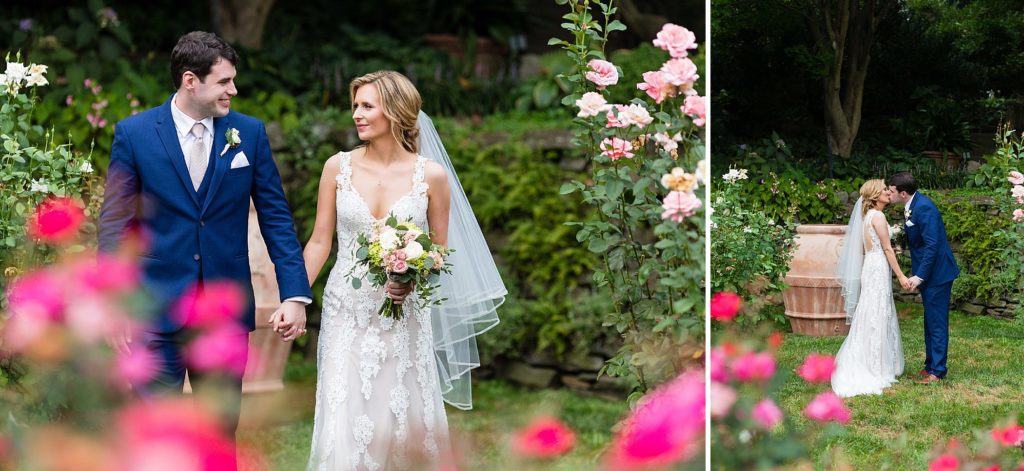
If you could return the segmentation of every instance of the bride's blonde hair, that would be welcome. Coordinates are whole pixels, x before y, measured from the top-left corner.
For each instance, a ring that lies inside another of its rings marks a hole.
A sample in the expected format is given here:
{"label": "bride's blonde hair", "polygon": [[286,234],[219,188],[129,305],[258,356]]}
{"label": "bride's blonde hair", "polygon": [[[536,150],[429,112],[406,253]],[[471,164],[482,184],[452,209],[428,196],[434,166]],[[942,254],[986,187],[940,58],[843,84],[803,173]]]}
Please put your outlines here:
{"label": "bride's blonde hair", "polygon": [[380,97],[382,112],[389,121],[391,132],[396,141],[400,143],[405,150],[415,154],[419,152],[418,145],[419,129],[417,123],[418,114],[422,106],[422,99],[418,91],[408,78],[398,72],[385,70],[371,73],[355,78],[350,84],[350,98],[354,103],[357,90],[364,85],[375,84]]}
{"label": "bride's blonde hair", "polygon": [[862,210],[862,215],[866,214],[867,210],[874,208],[879,200],[882,193],[886,190],[886,186],[884,180],[878,179],[872,179],[865,182],[858,191],[863,199]]}

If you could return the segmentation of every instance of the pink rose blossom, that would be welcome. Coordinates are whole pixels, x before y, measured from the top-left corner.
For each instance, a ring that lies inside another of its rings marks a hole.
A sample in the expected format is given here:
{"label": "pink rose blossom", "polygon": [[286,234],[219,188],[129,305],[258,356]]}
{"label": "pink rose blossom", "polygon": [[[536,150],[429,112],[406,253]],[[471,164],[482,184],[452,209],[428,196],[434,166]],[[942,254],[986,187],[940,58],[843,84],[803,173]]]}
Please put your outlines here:
{"label": "pink rose blossom", "polygon": [[396,260],[403,261],[407,260],[407,255],[405,251],[403,250],[398,250],[393,253],[396,259]]}
{"label": "pink rose blossom", "polygon": [[634,125],[640,128],[647,127],[653,120],[645,106],[635,104],[631,104],[626,107],[625,110],[620,110],[619,115],[619,120],[625,121],[627,125]]}
{"label": "pink rose blossom", "polygon": [[127,353],[120,353],[115,357],[113,374],[114,380],[126,385],[131,384],[141,384],[145,383],[154,377],[156,373],[157,360],[156,355],[144,348],[133,348]]}
{"label": "pink rose blossom", "polygon": [[586,92],[580,99],[575,102],[576,106],[580,108],[580,110],[577,115],[579,117],[592,117],[608,110],[610,106],[601,94],[594,92]]}
{"label": "pink rose blossom", "polygon": [[661,70],[667,83],[675,87],[680,91],[687,95],[695,95],[696,91],[693,88],[693,83],[699,78],[696,65],[687,57],[682,59],[672,59],[668,61],[662,66]]}
{"label": "pink rose blossom", "polygon": [[[606,114],[606,119],[607,121],[606,128],[627,128],[630,124],[625,114],[626,114],[627,106],[615,104],[617,105],[609,105],[609,108]],[[614,111],[610,108],[614,106]]]}
{"label": "pink rose blossom", "polygon": [[613,470],[647,469],[672,466],[691,457],[704,446],[701,442],[704,435],[706,398],[703,370],[683,372],[679,377],[645,396],[622,424],[613,441],[606,463]]}
{"label": "pink rose blossom", "polygon": [[700,208],[702,204],[698,197],[692,192],[671,191],[664,199],[662,206],[664,210],[661,216],[664,219],[670,219],[676,222],[681,222],[687,217],[693,215],[696,209]]}
{"label": "pink rose blossom", "polygon": [[605,87],[616,84],[618,80],[618,72],[614,65],[608,61],[597,59],[593,59],[587,64],[590,70],[585,75],[586,79],[596,84],[598,90],[603,90]]}
{"label": "pink rose blossom", "polygon": [[1008,180],[1012,185],[1020,185],[1024,184],[1024,174],[1018,171],[1012,171],[1009,173]]}
{"label": "pink rose blossom", "polygon": [[72,106],[73,104],[73,96],[71,95],[67,95],[65,101],[66,106]]}
{"label": "pink rose blossom", "polygon": [[71,198],[54,196],[48,198],[39,204],[28,221],[27,232],[33,238],[52,244],[59,244],[71,241],[78,235],[79,228],[85,221],[84,209],[80,203]]}
{"label": "pink rose blossom", "polygon": [[601,144],[602,154],[614,161],[618,160],[623,157],[631,158],[635,155],[631,152],[633,149],[631,142],[617,137],[613,137],[604,139]]}
{"label": "pink rose blossom", "polygon": [[408,269],[408,265],[406,261],[402,260],[396,260],[392,266],[392,272],[397,273],[405,273]]}
{"label": "pink rose blossom", "polygon": [[1015,185],[1011,190],[1011,194],[1014,198],[1018,198],[1024,197],[1024,186],[1020,185]]}
{"label": "pink rose blossom", "polygon": [[248,331],[236,324],[225,324],[203,333],[187,347],[188,364],[200,371],[222,371],[242,376],[245,370],[248,357]]}
{"label": "pink rose blossom", "polygon": [[32,316],[51,321],[58,322],[63,320],[63,312],[66,306],[63,295],[63,286],[65,282],[60,276],[51,270],[43,269],[23,275],[15,280],[10,286],[7,293],[8,309],[12,316]]}
{"label": "pink rose blossom", "polygon": [[682,58],[687,57],[689,49],[696,49],[697,47],[695,34],[684,27],[670,23],[666,23],[657,35],[657,39],[653,40],[653,45],[657,47],[668,51],[673,58]]}
{"label": "pink rose blossom", "polygon": [[101,253],[92,258],[88,258],[77,262],[70,267],[72,277],[80,286],[89,292],[123,294],[135,289],[138,285],[141,275],[140,267],[135,263],[120,257]]}
{"label": "pink rose blossom", "polygon": [[721,418],[726,416],[737,398],[737,394],[734,389],[717,381],[713,380],[710,387],[709,399],[710,403],[709,408],[709,413],[712,418]]}
{"label": "pink rose blossom", "polygon": [[202,287],[196,285],[188,289],[179,299],[172,311],[172,316],[174,320],[184,326],[193,327],[201,326],[206,327],[217,326],[229,321],[237,319],[242,312],[245,302],[245,295],[237,284],[227,281],[214,281],[205,283]]}
{"label": "pink rose blossom", "polygon": [[956,471],[960,469],[960,463],[957,457],[951,453],[946,453],[941,455],[930,463],[928,470],[931,471]]}
{"label": "pink rose blossom", "polygon": [[1004,446],[1017,446],[1024,438],[1024,427],[1014,424],[1004,428],[995,428],[991,431],[991,435],[996,442]]}
{"label": "pink rose blossom", "polygon": [[688,96],[681,108],[682,112],[692,117],[693,121],[696,126],[704,126],[706,113],[706,98],[699,96]]}
{"label": "pink rose blossom", "polygon": [[[660,132],[653,134],[653,139],[660,145],[661,145],[665,152],[669,152],[678,149],[678,144],[682,139],[681,134],[677,132],[674,136],[670,136],[665,133]],[[664,185],[665,181],[663,176],[662,182]]]}
{"label": "pink rose blossom", "polygon": [[776,363],[772,354],[768,352],[751,352],[745,354],[734,360],[731,365],[731,373],[737,380],[745,382],[752,381],[766,381],[770,379],[774,376],[776,369]]}
{"label": "pink rose blossom", "polygon": [[721,346],[716,346],[710,350],[708,361],[708,367],[710,371],[710,379],[714,382],[724,382],[728,381],[727,359],[728,355],[725,348]]}
{"label": "pink rose blossom", "polygon": [[742,299],[735,293],[729,292],[720,292],[713,295],[711,301],[710,315],[712,319],[724,321],[731,321],[738,313],[742,303]]}
{"label": "pink rose blossom", "polygon": [[841,398],[831,391],[827,391],[820,394],[808,404],[804,410],[805,415],[814,420],[820,422],[834,421],[844,425],[850,420],[851,416],[850,412],[845,406]]}
{"label": "pink rose blossom", "polygon": [[526,456],[543,458],[557,456],[567,453],[575,446],[576,440],[575,434],[571,429],[558,419],[544,416],[536,419],[524,429],[516,433],[513,442],[513,448],[516,453]]}
{"label": "pink rose blossom", "polygon": [[65,314],[67,326],[76,337],[86,343],[95,343],[116,332],[116,329],[122,329],[127,323],[128,315],[122,312],[119,306],[107,302],[98,295],[85,295],[76,297],[75,301],[69,304]]}
{"label": "pink rose blossom", "polygon": [[783,414],[779,407],[770,399],[765,398],[754,406],[751,412],[752,418],[765,429],[770,430],[774,429],[776,425],[782,421]]}
{"label": "pink rose blossom", "polygon": [[667,98],[675,95],[675,88],[669,84],[663,72],[659,71],[651,71],[643,73],[644,82],[636,84],[638,89],[644,91],[653,99],[659,104]]}
{"label": "pink rose blossom", "polygon": [[128,406],[119,412],[116,421],[116,442],[119,447],[115,455],[121,462],[115,469],[180,469],[208,471],[224,469],[236,469],[236,452],[233,438],[226,435],[213,412],[204,408],[202,401],[183,398],[139,402]]}
{"label": "pink rose blossom", "polygon": [[1024,211],[1020,208],[1018,208],[1013,211],[1013,221],[1015,222],[1019,222],[1024,221]]}
{"label": "pink rose blossom", "polygon": [[812,353],[807,356],[804,361],[797,369],[798,375],[806,381],[810,383],[830,383],[832,375],[836,368],[835,359],[829,355],[823,355]]}

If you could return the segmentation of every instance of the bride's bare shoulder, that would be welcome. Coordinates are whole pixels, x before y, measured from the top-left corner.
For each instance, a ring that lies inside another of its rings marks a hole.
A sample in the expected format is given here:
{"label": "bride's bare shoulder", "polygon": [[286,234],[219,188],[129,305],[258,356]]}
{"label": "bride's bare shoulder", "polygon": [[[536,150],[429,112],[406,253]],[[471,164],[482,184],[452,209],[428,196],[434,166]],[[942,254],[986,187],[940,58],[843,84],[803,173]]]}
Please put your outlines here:
{"label": "bride's bare shoulder", "polygon": [[443,185],[447,183],[447,175],[443,166],[436,162],[429,160],[424,164],[424,180],[431,186]]}

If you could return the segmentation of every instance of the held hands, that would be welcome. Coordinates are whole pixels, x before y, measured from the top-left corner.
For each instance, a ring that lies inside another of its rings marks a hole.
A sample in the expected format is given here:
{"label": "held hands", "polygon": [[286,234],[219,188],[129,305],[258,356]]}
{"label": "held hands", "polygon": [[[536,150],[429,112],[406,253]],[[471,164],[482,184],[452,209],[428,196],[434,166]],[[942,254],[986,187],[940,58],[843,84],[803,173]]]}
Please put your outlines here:
{"label": "held hands", "polygon": [[916,276],[911,276],[909,279],[904,276],[900,276],[900,282],[905,291],[915,291],[923,280]]}
{"label": "held hands", "polygon": [[282,337],[282,341],[290,341],[306,333],[306,320],[305,305],[297,301],[284,301],[281,305],[268,320],[268,324],[272,326],[275,332],[279,333]]}
{"label": "held hands", "polygon": [[389,280],[384,286],[385,294],[393,300],[394,300],[395,304],[401,305],[406,297],[412,292],[412,284],[405,284]]}

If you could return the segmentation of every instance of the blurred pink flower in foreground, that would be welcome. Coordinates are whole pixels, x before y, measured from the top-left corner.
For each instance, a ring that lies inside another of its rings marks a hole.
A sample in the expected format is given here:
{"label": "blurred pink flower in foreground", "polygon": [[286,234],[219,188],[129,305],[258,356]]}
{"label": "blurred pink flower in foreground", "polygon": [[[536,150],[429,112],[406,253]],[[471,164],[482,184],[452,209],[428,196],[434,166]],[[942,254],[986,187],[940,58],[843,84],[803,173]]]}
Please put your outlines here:
{"label": "blurred pink flower in foreground", "polygon": [[58,244],[67,242],[77,236],[79,228],[85,219],[84,210],[78,202],[70,198],[62,197],[50,197],[39,204],[28,221],[27,232],[33,238],[52,244]]}
{"label": "blurred pink flower in foreground", "polygon": [[1024,438],[1024,427],[1014,424],[1003,428],[996,427],[991,431],[991,435],[995,441],[1004,446],[1018,446]]}
{"label": "blurred pink flower in foreground", "polygon": [[805,407],[804,412],[810,419],[820,422],[834,421],[845,425],[851,418],[851,413],[845,406],[841,398],[840,398],[831,391],[827,391],[820,394]]}
{"label": "blurred pink flower in foreground", "polygon": [[743,300],[736,294],[731,292],[720,292],[712,295],[710,310],[710,315],[712,319],[723,321],[729,321],[733,319],[739,311]]}
{"label": "blurred pink flower in foreground", "polygon": [[241,312],[246,298],[238,284],[226,281],[206,282],[202,287],[194,286],[186,291],[177,302],[173,312],[176,321],[187,327],[210,327],[219,325],[225,322],[235,320]]}
{"label": "blurred pink flower in foreground", "polygon": [[248,352],[248,331],[240,325],[228,323],[202,333],[188,347],[188,364],[200,371],[209,371],[213,370],[228,372],[241,376],[245,370]]}
{"label": "blurred pink flower in foreground", "polygon": [[772,354],[768,352],[749,352],[732,361],[730,370],[733,376],[740,381],[768,381],[775,373],[776,367],[776,363]]}
{"label": "blurred pink flower in foreground", "polygon": [[119,412],[116,422],[118,442],[121,449],[119,455],[123,461],[122,469],[139,470],[211,471],[235,468],[235,446],[232,440],[224,434],[214,415],[202,407],[200,403],[189,399],[167,399],[161,401],[140,403],[129,406]]}
{"label": "blurred pink flower in foreground", "polygon": [[79,286],[88,291],[103,293],[123,294],[137,288],[141,275],[141,270],[137,263],[120,257],[102,253],[95,256],[80,260],[70,266],[72,276]]}
{"label": "blurred pink flower in foreground", "polygon": [[929,471],[954,471],[959,470],[960,466],[959,460],[953,453],[946,453],[941,455],[929,464]]}
{"label": "blurred pink flower in foreground", "polygon": [[716,418],[721,418],[727,416],[737,398],[737,394],[735,390],[728,386],[718,381],[712,380],[708,399],[709,401],[709,412],[711,417]]}
{"label": "blurred pink flower in foreground", "polygon": [[645,396],[622,424],[613,441],[607,463],[610,468],[620,470],[647,469],[652,467],[673,465],[691,457],[700,450],[705,426],[705,408],[706,404],[704,374],[701,369],[684,373],[672,381]]}
{"label": "blurred pink flower in foreground", "polygon": [[797,371],[798,375],[806,381],[812,383],[830,383],[832,375],[836,368],[834,356],[812,353],[807,356],[802,364],[798,367]]}
{"label": "blurred pink flower in foreground", "polygon": [[525,428],[515,434],[512,445],[515,452],[521,455],[540,458],[551,457],[567,453],[575,446],[576,437],[573,431],[556,417],[543,416],[536,419]]}
{"label": "blurred pink flower in foreground", "polygon": [[752,410],[751,415],[755,421],[759,423],[764,429],[769,430],[774,429],[776,425],[782,421],[783,414],[780,408],[770,399],[766,398],[755,405]]}
{"label": "blurred pink flower in foreground", "polygon": [[157,359],[155,354],[144,348],[132,348],[129,353],[117,354],[114,364],[113,379],[121,384],[141,384],[147,382],[155,376]]}
{"label": "blurred pink flower in foreground", "polygon": [[724,383],[728,380],[727,361],[728,354],[723,346],[716,346],[711,349],[708,360],[708,365],[711,381]]}

